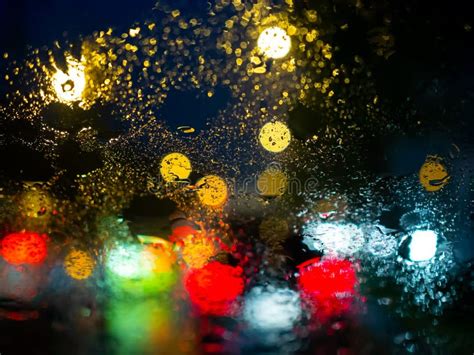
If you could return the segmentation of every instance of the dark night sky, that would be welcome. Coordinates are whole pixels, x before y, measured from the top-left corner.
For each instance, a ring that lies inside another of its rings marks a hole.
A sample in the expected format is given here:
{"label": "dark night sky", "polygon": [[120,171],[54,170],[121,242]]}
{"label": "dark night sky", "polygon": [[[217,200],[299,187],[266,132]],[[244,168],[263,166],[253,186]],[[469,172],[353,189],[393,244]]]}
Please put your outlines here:
{"label": "dark night sky", "polygon": [[69,38],[73,38],[79,34],[86,35],[94,31],[112,26],[118,28],[129,25],[142,19],[149,14],[155,3],[153,0],[100,0],[96,1],[92,0],[73,1],[69,0],[0,0],[0,41],[0,47],[1,51],[21,52],[26,45],[37,47],[50,44],[55,40],[61,39],[66,32]]}

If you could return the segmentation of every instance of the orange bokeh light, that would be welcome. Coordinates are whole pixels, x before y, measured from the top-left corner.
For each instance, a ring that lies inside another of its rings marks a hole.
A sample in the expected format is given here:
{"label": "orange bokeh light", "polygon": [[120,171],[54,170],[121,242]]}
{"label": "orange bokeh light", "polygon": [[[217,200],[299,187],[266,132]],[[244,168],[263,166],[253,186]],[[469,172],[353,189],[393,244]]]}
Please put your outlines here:
{"label": "orange bokeh light", "polygon": [[14,265],[27,264],[38,264],[43,262],[47,255],[47,241],[48,237],[44,234],[41,235],[34,232],[22,231],[24,232],[12,233],[3,238],[0,245],[0,253],[7,262]]}

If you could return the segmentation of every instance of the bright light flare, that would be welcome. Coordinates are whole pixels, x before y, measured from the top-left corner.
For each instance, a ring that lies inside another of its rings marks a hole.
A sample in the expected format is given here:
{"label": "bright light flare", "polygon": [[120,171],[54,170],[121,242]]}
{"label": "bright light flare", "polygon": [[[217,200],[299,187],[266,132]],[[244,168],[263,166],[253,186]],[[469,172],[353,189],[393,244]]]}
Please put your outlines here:
{"label": "bright light flare", "polygon": [[260,33],[257,43],[259,50],[266,56],[273,59],[279,59],[285,57],[289,52],[291,48],[291,39],[285,30],[279,27],[275,26],[267,28]]}
{"label": "bright light flare", "polygon": [[437,248],[437,235],[434,231],[428,230],[417,230],[411,234],[411,241],[409,245],[409,256],[410,260],[415,262],[422,261],[430,260],[435,256]]}
{"label": "bright light flare", "polygon": [[56,67],[56,71],[52,76],[52,85],[60,102],[69,103],[80,101],[82,98],[84,90],[86,86],[85,69],[84,65],[71,56],[67,56],[66,61],[68,69],[66,73]]}

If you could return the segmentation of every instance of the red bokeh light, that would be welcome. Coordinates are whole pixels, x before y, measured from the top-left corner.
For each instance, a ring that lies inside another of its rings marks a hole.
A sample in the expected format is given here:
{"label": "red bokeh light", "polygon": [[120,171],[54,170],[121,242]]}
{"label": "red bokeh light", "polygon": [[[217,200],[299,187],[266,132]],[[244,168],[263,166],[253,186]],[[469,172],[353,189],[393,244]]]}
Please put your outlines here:
{"label": "red bokeh light", "polygon": [[181,242],[183,238],[184,238],[190,235],[194,235],[198,233],[196,229],[192,227],[187,225],[182,225],[184,226],[178,226],[174,228],[173,229],[172,233],[169,239],[170,239],[171,242]]}
{"label": "red bokeh light", "polygon": [[0,253],[7,262],[14,265],[27,264],[38,264],[43,262],[47,255],[47,237],[45,234],[41,235],[37,233],[24,231],[24,232],[12,233],[3,238],[0,245]]}
{"label": "red bokeh light", "polygon": [[236,299],[243,291],[244,285],[242,274],[243,271],[241,267],[234,267],[213,261],[207,264],[201,268],[189,270],[185,277],[185,286],[188,293],[193,304],[200,313],[208,315],[213,315],[222,316],[229,315]]}
{"label": "red bokeh light", "polygon": [[311,305],[314,314],[319,321],[324,322],[332,317],[336,317],[348,312],[353,304],[356,293],[357,278],[354,266],[350,261],[336,258],[329,258],[321,260],[320,258],[314,258],[298,266],[299,270],[298,284],[305,300]]}
{"label": "red bokeh light", "polygon": [[9,311],[1,310],[0,308],[0,319],[4,318],[7,319],[16,321],[20,321],[33,320],[39,318],[39,312],[35,310],[21,311]]}

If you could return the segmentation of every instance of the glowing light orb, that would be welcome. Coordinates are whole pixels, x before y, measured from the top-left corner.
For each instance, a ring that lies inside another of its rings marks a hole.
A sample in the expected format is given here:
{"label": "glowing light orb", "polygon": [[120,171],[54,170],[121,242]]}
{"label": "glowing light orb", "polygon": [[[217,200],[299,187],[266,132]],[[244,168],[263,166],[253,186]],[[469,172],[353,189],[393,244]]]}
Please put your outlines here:
{"label": "glowing light orb", "polygon": [[160,171],[161,175],[166,182],[170,182],[178,180],[183,180],[188,178],[192,171],[191,163],[187,156],[181,153],[174,152],[168,154],[161,160],[160,167]]}
{"label": "glowing light orb", "polygon": [[232,309],[235,304],[236,298],[243,292],[244,286],[242,275],[243,271],[241,267],[234,267],[217,262],[211,262],[198,269],[192,269],[185,275],[184,284],[191,301],[198,311],[204,314],[222,316],[232,314]]}
{"label": "glowing light orb", "polygon": [[181,254],[183,259],[189,267],[194,268],[199,268],[203,266],[216,254],[217,250],[212,240],[201,233],[196,233],[194,234],[190,234],[183,238],[182,241],[183,246],[181,250]]}
{"label": "glowing light orb", "polygon": [[281,196],[285,191],[287,187],[288,183],[288,179],[286,174],[280,170],[274,167],[270,167],[264,171],[258,176],[257,183],[257,188],[260,195],[270,197]]}
{"label": "glowing light orb", "polygon": [[152,263],[152,268],[153,272],[158,273],[167,273],[172,272],[173,266],[177,260],[177,256],[173,248],[173,244],[169,241],[160,237],[147,235],[137,235],[138,239],[144,244],[143,251],[144,257],[148,258]]}
{"label": "glowing light orb", "polygon": [[331,258],[326,259],[314,258],[298,266],[299,271],[298,284],[304,298],[311,306],[315,316],[323,322],[334,316],[338,316],[349,311],[353,303],[356,292],[357,278],[355,270],[351,262],[343,259]]}
{"label": "glowing light orb", "polygon": [[140,297],[148,295],[156,295],[162,292],[166,292],[175,284],[177,277],[174,267],[176,256],[172,250],[165,245],[144,245],[126,244],[117,246],[109,252],[107,263],[107,271],[108,278],[113,286],[112,291],[120,293],[124,293],[128,296],[136,296]]}
{"label": "glowing light orb", "polygon": [[426,191],[433,192],[438,191],[444,187],[449,181],[450,177],[445,167],[442,162],[442,159],[436,156],[428,156],[426,160],[419,170],[419,181]]}
{"label": "glowing light orb", "polygon": [[177,257],[175,252],[173,249],[173,243],[165,239],[158,237],[150,235],[139,234],[137,239],[144,244],[144,252],[152,254],[153,262],[153,271],[156,273],[168,273],[173,271],[173,265],[175,264]]}
{"label": "glowing light orb", "polygon": [[64,263],[65,272],[72,278],[78,280],[83,280],[89,278],[92,274],[94,270],[95,266],[95,261],[93,257],[86,251],[73,249],[67,254],[65,258]]}
{"label": "glowing light orb", "polygon": [[57,68],[51,79],[52,81],[52,85],[60,102],[69,103],[80,101],[82,98],[83,93],[86,86],[85,69],[84,65],[71,56],[67,56],[66,61],[68,68],[66,73]]}
{"label": "glowing light orb", "polygon": [[275,26],[267,28],[260,33],[257,43],[259,50],[266,56],[273,59],[277,59],[285,57],[289,52],[291,48],[291,39],[284,29]]}
{"label": "glowing light orb", "polygon": [[14,265],[27,264],[38,264],[43,262],[47,255],[47,237],[45,234],[41,235],[33,232],[20,232],[10,234],[1,240],[0,253],[7,262]]}
{"label": "glowing light orb", "polygon": [[118,245],[110,251],[107,260],[107,268],[116,275],[126,278],[135,278],[144,277],[150,275],[153,269],[153,263],[149,254],[142,254],[143,248],[139,245],[128,244],[130,245]]}
{"label": "glowing light orb", "polygon": [[268,331],[279,331],[290,330],[301,317],[302,312],[299,294],[295,291],[288,288],[265,288],[259,286],[255,287],[246,295],[243,316],[246,322],[254,329]]}
{"label": "glowing light orb", "polygon": [[227,200],[228,194],[227,184],[226,184],[225,180],[218,176],[214,175],[207,175],[199,180],[196,184],[198,197],[201,203],[204,205],[215,208],[223,206]]}
{"label": "glowing light orb", "polygon": [[409,245],[409,257],[411,261],[424,261],[429,260],[435,256],[437,248],[437,235],[434,231],[428,230],[417,230],[411,234],[411,241]]}
{"label": "glowing light orb", "polygon": [[282,122],[277,121],[275,122],[269,122],[264,125],[261,129],[259,135],[259,140],[263,148],[270,152],[277,153],[281,152],[287,148],[290,143],[291,138],[291,134],[289,128]]}
{"label": "glowing light orb", "polygon": [[53,203],[51,197],[44,191],[34,188],[32,188],[21,195],[19,203],[20,208],[24,213],[27,217],[36,218],[40,218],[45,216],[52,211],[53,207]]}
{"label": "glowing light orb", "polygon": [[364,245],[364,239],[362,230],[354,224],[348,223],[332,223],[327,222],[323,223],[311,223],[305,227],[303,241],[311,250],[323,251],[327,254],[341,256],[351,256],[358,252]]}
{"label": "glowing light orb", "polygon": [[167,242],[166,244],[155,245],[146,247],[145,252],[153,262],[153,272],[159,274],[169,273],[173,272],[173,267],[177,259],[177,257],[173,249],[171,243]]}

